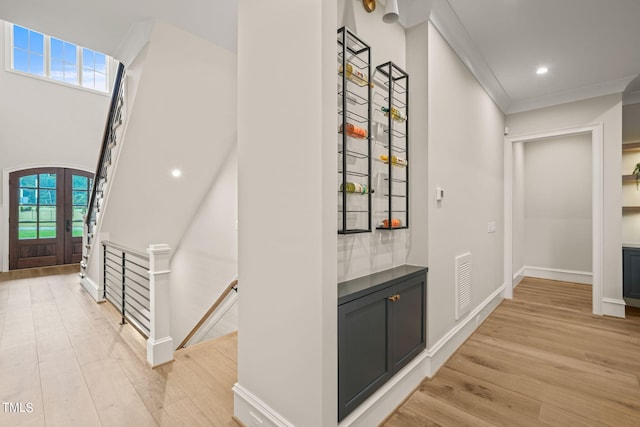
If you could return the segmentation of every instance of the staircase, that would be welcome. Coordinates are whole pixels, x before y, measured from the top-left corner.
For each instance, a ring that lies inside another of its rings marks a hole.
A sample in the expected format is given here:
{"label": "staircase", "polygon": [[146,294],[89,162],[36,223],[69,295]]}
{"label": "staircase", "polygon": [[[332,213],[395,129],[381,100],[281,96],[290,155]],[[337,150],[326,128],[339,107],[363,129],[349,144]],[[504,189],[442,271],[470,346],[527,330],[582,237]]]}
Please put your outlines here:
{"label": "staircase", "polygon": [[110,107],[103,138],[99,159],[87,212],[85,218],[85,231],[83,234],[83,256],[80,265],[81,269],[80,273],[81,279],[87,276],[88,260],[92,249],[93,243],[101,208],[104,202],[112,164],[114,157],[114,149],[117,145],[119,136],[117,131],[123,124],[124,90],[124,83],[125,71],[123,63],[119,63],[112,94]]}

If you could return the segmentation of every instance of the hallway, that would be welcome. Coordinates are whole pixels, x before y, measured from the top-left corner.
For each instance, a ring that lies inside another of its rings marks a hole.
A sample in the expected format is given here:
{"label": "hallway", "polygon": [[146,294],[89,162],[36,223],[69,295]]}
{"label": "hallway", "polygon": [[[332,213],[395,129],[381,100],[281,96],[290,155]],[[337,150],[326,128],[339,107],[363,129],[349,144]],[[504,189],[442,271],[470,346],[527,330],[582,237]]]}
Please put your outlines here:
{"label": "hallway", "polygon": [[[71,273],[6,280],[9,273],[4,273],[0,280],[0,402],[8,402],[0,407],[0,425],[15,426],[177,426],[238,426],[232,421],[233,395],[231,389],[236,380],[236,333],[177,352],[175,362],[152,370],[146,364],[146,342],[132,327],[119,325],[119,313],[109,304],[96,304],[78,284],[78,273]],[[27,271],[11,273],[15,278],[27,275]]]}

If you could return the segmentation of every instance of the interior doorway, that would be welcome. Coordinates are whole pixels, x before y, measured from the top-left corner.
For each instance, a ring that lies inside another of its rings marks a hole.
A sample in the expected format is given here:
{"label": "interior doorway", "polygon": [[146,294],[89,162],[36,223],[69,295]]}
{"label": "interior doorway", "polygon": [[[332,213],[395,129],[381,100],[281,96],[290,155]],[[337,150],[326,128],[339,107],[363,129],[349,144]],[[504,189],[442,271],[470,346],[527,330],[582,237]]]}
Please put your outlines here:
{"label": "interior doorway", "polygon": [[93,181],[93,174],[76,169],[49,167],[42,167],[12,172],[9,176],[9,270],[77,263],[81,261],[82,250],[83,218],[86,212]]}
{"label": "interior doorway", "polygon": [[514,190],[514,144],[529,141],[535,141],[572,135],[587,134],[591,135],[592,171],[591,181],[592,239],[592,312],[597,315],[602,315],[603,311],[602,273],[603,265],[603,138],[603,124],[585,126],[512,137],[510,136],[505,137],[505,180],[504,209],[505,222],[504,243],[505,253],[504,266],[505,298],[513,298],[513,238],[514,214],[513,210]]}

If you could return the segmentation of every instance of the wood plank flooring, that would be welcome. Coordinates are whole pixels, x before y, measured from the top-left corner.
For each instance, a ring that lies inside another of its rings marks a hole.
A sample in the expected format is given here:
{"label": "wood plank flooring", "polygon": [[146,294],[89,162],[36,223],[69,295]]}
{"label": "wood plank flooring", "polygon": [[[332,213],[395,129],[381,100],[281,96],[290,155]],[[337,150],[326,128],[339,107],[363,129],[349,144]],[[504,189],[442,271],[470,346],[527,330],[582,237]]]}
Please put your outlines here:
{"label": "wood plank flooring", "polygon": [[515,290],[513,300],[503,302],[432,379],[425,380],[402,406],[384,423],[385,427],[442,426],[640,426],[640,309],[627,308],[627,320],[591,315],[591,288],[586,285],[527,278]]}
{"label": "wood plank flooring", "polygon": [[[231,389],[237,378],[237,335],[233,334],[179,351],[174,362],[152,370],[146,365],[144,339],[128,325],[118,325],[119,313],[108,304],[97,304],[79,287],[77,274],[58,274],[42,271],[29,273],[23,271],[16,277],[0,277],[0,402],[19,404],[24,412],[10,412],[0,405],[0,426],[237,426],[232,420],[233,396]],[[515,291],[514,300],[504,301],[432,379],[425,380],[419,388],[385,423],[387,427],[440,426],[640,426],[640,310],[628,308],[626,320],[591,316],[590,288],[583,285],[526,278]],[[34,408],[29,413],[27,403]]]}
{"label": "wood plank flooring", "polygon": [[119,313],[109,304],[96,304],[80,286],[77,268],[24,270],[0,274],[0,401],[20,405],[11,411],[8,405],[0,404],[0,426],[238,426],[232,421],[233,399],[232,388],[237,376],[237,335],[233,334],[177,352],[173,363],[151,370],[146,364],[146,345],[144,339],[129,325],[119,326]]}

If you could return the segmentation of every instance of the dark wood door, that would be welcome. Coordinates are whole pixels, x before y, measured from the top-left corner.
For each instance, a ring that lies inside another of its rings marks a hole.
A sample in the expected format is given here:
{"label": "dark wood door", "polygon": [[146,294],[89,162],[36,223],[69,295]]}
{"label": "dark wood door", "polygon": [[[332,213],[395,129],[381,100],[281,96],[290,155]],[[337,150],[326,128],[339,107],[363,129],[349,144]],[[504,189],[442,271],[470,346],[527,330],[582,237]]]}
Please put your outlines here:
{"label": "dark wood door", "polygon": [[59,168],[36,168],[11,173],[9,178],[10,194],[10,212],[9,253],[10,269],[16,269],[47,266],[78,262],[81,260],[82,216],[85,211],[92,182],[90,174],[78,170]]}

